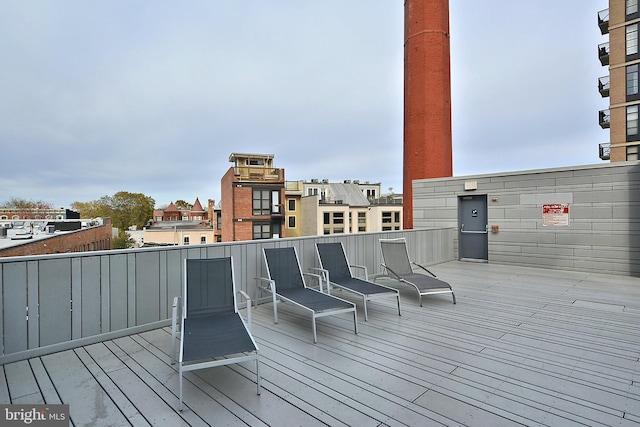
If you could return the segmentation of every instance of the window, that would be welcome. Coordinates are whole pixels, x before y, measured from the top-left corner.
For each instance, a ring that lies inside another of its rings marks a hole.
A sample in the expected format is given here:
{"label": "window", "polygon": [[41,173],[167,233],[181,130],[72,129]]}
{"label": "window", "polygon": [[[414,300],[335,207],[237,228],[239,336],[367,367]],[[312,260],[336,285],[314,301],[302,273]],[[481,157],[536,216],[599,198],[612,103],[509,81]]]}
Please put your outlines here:
{"label": "window", "polygon": [[288,219],[288,228],[296,228],[296,217],[294,216],[289,216]]}
{"label": "window", "polygon": [[318,188],[308,188],[308,196],[317,195],[318,195]]}
{"label": "window", "polygon": [[638,105],[632,105],[627,107],[626,127],[627,129],[627,141],[631,141],[638,140],[639,135],[638,132]]}
{"label": "window", "polygon": [[253,215],[269,215],[271,207],[270,194],[270,190],[254,189],[253,192]]}
{"label": "window", "polygon": [[383,212],[382,215],[382,223],[391,223],[392,221],[392,213],[390,212]]}
{"label": "window", "polygon": [[296,200],[294,199],[289,199],[288,202],[288,207],[289,211],[296,211]]}
{"label": "window", "polygon": [[626,149],[626,160],[629,161],[633,161],[640,160],[639,155],[639,151],[640,146],[638,145],[633,145],[631,146],[627,146]]}
{"label": "window", "polygon": [[627,101],[634,100],[638,99],[639,91],[639,81],[638,64],[626,66],[626,80],[627,84],[626,88],[627,92],[626,93]]}
{"label": "window", "polygon": [[271,238],[271,232],[270,225],[267,223],[254,223],[253,226],[253,239],[256,240],[263,239],[267,239]]}
{"label": "window", "polygon": [[183,244],[185,245],[189,245],[190,243],[190,237],[188,236],[184,236],[183,239]]}
{"label": "window", "polygon": [[395,222],[399,223],[400,221],[400,212],[395,212],[394,214],[394,218]]}
{"label": "window", "polygon": [[626,15],[630,15],[634,14],[638,12],[638,0],[626,0]]}
{"label": "window", "polygon": [[253,166],[263,166],[264,164],[264,160],[262,159],[247,159],[246,162],[246,164]]}
{"label": "window", "polygon": [[361,232],[365,232],[366,230],[366,212],[358,212],[358,231]]}
{"label": "window", "polygon": [[336,224],[344,224],[344,213],[342,212],[334,212],[333,215],[333,223]]}
{"label": "window", "polygon": [[626,27],[626,55],[629,56],[638,54],[638,24],[633,24]]}
{"label": "window", "polygon": [[201,235],[200,239],[200,243],[202,244],[206,244],[207,243],[206,239],[207,240],[205,235]]}
{"label": "window", "polygon": [[325,212],[323,215],[323,224],[327,225],[331,223],[330,220],[330,214],[329,212]]}

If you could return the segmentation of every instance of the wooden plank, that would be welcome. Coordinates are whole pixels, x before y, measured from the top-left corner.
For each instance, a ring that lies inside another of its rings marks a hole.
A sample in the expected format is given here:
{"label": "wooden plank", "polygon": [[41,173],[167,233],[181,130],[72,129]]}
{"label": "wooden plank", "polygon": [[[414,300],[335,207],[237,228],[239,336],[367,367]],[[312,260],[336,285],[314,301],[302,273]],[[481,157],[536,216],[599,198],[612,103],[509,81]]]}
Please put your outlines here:
{"label": "wooden plank", "polygon": [[43,403],[48,404],[58,404],[62,403],[53,383],[50,378],[48,373],[44,367],[40,358],[34,358],[29,361],[29,363],[43,398]]}
{"label": "wooden plank", "polygon": [[4,365],[4,369],[11,403],[44,403],[41,393],[28,361],[20,361]]}
{"label": "wooden plank", "polygon": [[100,425],[104,424],[119,425],[125,425],[129,423],[118,406],[73,351],[70,350],[41,357],[41,359],[54,384],[62,402],[70,404],[70,417],[74,425]]}
{"label": "wooden plank", "polygon": [[149,425],[149,423],[140,413],[125,394],[126,391],[121,390],[109,377],[107,373],[116,370],[124,368],[124,365],[108,350],[104,344],[95,344],[84,348],[75,350],[76,354],[96,380],[118,407],[126,418],[134,425]]}
{"label": "wooden plank", "polygon": [[0,368],[0,404],[11,404],[10,399],[7,380],[4,367],[3,365],[1,370]]}
{"label": "wooden plank", "polygon": [[[129,391],[128,395],[138,409],[152,425],[177,425],[176,423],[186,422],[190,425],[206,425],[205,418],[200,412],[186,410],[181,413],[177,411],[178,405],[177,373],[167,365],[168,359],[160,360],[131,338],[127,337],[105,343],[114,355],[120,359],[127,369],[114,370],[109,373],[112,380]],[[214,417],[221,424],[233,424],[238,422],[238,418],[213,400],[209,399],[202,399],[207,405],[199,408],[205,412],[209,411],[209,417]],[[187,386],[184,391],[186,397]]]}

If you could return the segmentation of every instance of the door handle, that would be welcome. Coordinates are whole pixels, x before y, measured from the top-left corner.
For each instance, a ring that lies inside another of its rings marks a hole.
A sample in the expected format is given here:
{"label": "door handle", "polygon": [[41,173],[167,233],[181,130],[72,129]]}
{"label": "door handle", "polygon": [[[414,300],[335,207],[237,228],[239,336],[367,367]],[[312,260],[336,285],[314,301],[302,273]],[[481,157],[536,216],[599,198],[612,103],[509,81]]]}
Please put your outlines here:
{"label": "door handle", "polygon": [[463,224],[462,222],[460,231],[463,232],[464,230],[464,222]]}

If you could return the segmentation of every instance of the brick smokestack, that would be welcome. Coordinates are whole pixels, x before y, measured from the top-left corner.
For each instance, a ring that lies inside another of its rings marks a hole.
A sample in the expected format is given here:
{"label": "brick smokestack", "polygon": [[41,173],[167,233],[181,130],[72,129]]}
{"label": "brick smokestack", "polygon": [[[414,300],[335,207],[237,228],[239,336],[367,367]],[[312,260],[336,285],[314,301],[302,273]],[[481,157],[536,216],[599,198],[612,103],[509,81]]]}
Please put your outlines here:
{"label": "brick smokestack", "polygon": [[449,14],[449,0],[405,0],[405,36],[404,51],[405,55],[404,120],[403,218],[403,227],[408,230],[413,228],[412,180],[430,178],[449,177],[453,175],[452,154],[451,98]]}

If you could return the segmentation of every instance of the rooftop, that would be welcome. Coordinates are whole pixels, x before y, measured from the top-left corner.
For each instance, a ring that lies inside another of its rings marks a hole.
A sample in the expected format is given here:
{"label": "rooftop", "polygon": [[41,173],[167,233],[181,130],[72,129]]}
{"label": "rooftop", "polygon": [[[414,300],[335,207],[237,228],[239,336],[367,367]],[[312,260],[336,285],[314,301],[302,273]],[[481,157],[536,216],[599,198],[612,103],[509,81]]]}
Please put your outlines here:
{"label": "rooftop", "polygon": [[369,304],[369,322],[359,313],[359,334],[354,336],[349,316],[329,316],[318,321],[318,343],[313,345],[309,317],[281,305],[278,324],[273,323],[271,303],[253,309],[253,331],[261,351],[262,395],[256,396],[252,363],[194,371],[185,375],[185,412],[177,412],[178,377],[175,366],[169,365],[170,329],[164,328],[3,365],[0,398],[1,403],[69,403],[73,425],[343,425],[347,426],[446,425],[498,426],[511,425],[637,425],[640,421],[640,282],[638,278],[536,268],[452,261],[432,266],[434,272],[452,284],[459,302],[454,306],[448,296],[426,298],[422,309],[409,289],[402,293],[402,317],[398,316],[392,298]]}

